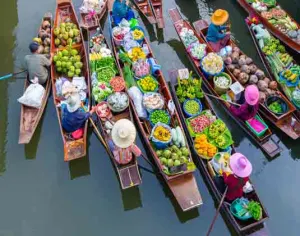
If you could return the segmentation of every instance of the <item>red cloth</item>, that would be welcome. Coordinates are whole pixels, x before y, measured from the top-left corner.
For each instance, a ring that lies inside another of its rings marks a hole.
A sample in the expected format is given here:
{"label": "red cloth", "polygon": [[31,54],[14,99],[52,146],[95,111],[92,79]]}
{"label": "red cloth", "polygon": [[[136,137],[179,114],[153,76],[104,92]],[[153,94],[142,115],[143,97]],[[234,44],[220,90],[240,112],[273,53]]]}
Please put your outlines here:
{"label": "red cloth", "polygon": [[230,39],[230,34],[226,34],[224,38],[219,40],[220,41],[214,42],[209,42],[209,43],[212,48],[214,52],[218,52],[223,48],[228,45],[228,43]]}
{"label": "red cloth", "polygon": [[236,107],[233,105],[230,106],[230,111],[237,117],[245,121],[246,121],[252,118],[256,115],[259,108],[259,103],[253,106],[253,111],[251,112],[248,111],[248,106],[250,106],[246,103],[245,103],[239,107]]}
{"label": "red cloth", "polygon": [[244,178],[239,178],[231,174],[227,176],[224,172],[223,175],[223,176],[225,184],[228,186],[228,190],[226,196],[226,200],[231,201],[232,201],[243,196],[243,187],[249,179],[248,177]]}

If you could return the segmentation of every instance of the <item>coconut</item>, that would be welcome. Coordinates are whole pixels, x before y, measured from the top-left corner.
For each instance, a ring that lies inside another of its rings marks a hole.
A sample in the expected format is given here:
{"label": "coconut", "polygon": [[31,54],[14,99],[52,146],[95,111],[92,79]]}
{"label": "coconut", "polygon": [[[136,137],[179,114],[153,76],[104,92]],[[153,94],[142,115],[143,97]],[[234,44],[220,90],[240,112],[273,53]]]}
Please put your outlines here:
{"label": "coconut", "polygon": [[246,73],[249,74],[250,74],[250,67],[248,65],[244,65],[241,67],[241,71]]}
{"label": "coconut", "polygon": [[231,64],[232,65],[228,65],[228,68],[230,72],[233,72],[235,68],[235,65]]}
{"label": "coconut", "polygon": [[276,90],[278,85],[277,86],[277,82],[275,81],[271,81],[269,84],[269,88],[273,90]]}
{"label": "coconut", "polygon": [[257,84],[259,90],[263,92],[265,92],[268,87],[268,84],[263,80],[259,80]]}
{"label": "coconut", "polygon": [[242,84],[246,84],[247,83],[249,79],[249,75],[247,73],[243,72],[241,72],[238,77],[239,82]]}
{"label": "coconut", "polygon": [[251,75],[249,79],[249,84],[256,84],[258,81],[258,79],[256,75]]}
{"label": "coconut", "polygon": [[255,74],[255,73],[257,70],[257,66],[253,64],[251,64],[250,66],[249,64],[250,72],[251,74]]}
{"label": "coconut", "polygon": [[49,28],[51,25],[49,21],[45,20],[44,22],[43,20],[42,27],[44,29]]}
{"label": "coconut", "polygon": [[246,60],[246,64],[249,65],[254,61],[249,57],[247,57]]}

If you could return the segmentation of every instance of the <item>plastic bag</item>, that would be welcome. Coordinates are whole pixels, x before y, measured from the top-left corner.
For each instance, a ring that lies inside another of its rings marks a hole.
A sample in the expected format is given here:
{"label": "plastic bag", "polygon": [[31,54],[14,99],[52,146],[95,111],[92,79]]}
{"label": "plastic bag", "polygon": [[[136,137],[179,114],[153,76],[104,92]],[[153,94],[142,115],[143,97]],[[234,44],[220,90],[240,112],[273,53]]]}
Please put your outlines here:
{"label": "plastic bag", "polygon": [[147,118],[147,113],[145,109],[142,104],[143,99],[143,95],[139,89],[135,85],[128,90],[128,93],[130,97],[133,101],[135,106],[135,108],[139,117],[142,118]]}
{"label": "plastic bag", "polygon": [[85,82],[85,77],[73,77],[72,82],[73,85],[76,86],[76,87],[79,91],[80,97],[82,101],[86,99],[87,95],[85,91],[86,91],[87,87],[86,80]]}
{"label": "plastic bag", "polygon": [[151,66],[152,70],[152,74],[154,75],[161,69],[161,65],[157,64],[153,58],[149,58],[148,61]]}
{"label": "plastic bag", "polygon": [[249,193],[253,191],[254,190],[252,185],[251,185],[249,181],[247,181],[245,185],[243,187],[243,192],[245,193]]}
{"label": "plastic bag", "polygon": [[130,28],[130,24],[124,17],[119,24],[120,27],[126,27]]}
{"label": "plastic bag", "polygon": [[22,97],[19,98],[18,101],[19,102],[24,105],[31,107],[38,108],[40,108],[42,104],[42,99],[44,95],[45,91],[44,87],[42,85],[38,84],[32,84],[30,85],[29,85]]}
{"label": "plastic bag", "polygon": [[56,90],[56,94],[58,97],[62,97],[63,96],[62,93],[62,87],[65,82],[68,81],[66,78],[58,78],[55,83]]}

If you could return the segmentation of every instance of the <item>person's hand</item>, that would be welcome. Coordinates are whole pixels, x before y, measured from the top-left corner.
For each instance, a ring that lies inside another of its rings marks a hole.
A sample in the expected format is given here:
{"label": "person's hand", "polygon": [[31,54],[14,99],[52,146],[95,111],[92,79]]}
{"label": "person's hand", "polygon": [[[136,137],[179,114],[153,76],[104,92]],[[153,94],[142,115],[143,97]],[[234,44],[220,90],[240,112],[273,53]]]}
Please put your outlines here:
{"label": "person's hand", "polygon": [[96,108],[97,107],[93,106],[90,111],[90,115],[91,114],[95,113],[96,109]]}

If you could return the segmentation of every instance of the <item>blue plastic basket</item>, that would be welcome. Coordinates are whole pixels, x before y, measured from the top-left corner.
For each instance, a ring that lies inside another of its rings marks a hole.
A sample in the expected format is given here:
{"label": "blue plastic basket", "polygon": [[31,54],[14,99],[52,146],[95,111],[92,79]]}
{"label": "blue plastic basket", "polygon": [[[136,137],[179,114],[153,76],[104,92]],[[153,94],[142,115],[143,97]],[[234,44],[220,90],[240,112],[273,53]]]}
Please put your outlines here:
{"label": "blue plastic basket", "polygon": [[205,70],[202,65],[202,60],[203,62],[204,57],[203,57],[200,62],[200,67],[202,71],[206,78],[209,78],[220,75],[224,70],[225,67],[223,62],[223,67],[221,71],[219,73],[213,74],[210,73]]}
{"label": "blue plastic basket", "polygon": [[[238,198],[231,203],[230,208],[231,213],[238,219],[244,221],[246,221],[252,218],[252,215],[248,212],[244,210],[243,204],[248,204],[249,202],[249,200],[244,198]],[[242,211],[244,211],[244,214],[242,215],[237,214]]]}
{"label": "blue plastic basket", "polygon": [[282,71],[279,75],[280,79],[280,81],[285,83],[288,87],[296,87],[298,85],[299,81],[299,75],[298,78],[297,77],[296,82],[293,83],[287,80],[282,74],[283,73]]}
{"label": "blue plastic basket", "polygon": [[[157,149],[164,149],[168,147],[172,140],[172,135],[171,128],[170,126],[160,122],[158,122],[153,128],[151,132],[150,140],[151,140],[154,145]],[[162,126],[166,128],[170,131],[170,140],[165,142],[163,141],[157,140],[153,135],[154,131],[157,126]]]}
{"label": "blue plastic basket", "polygon": [[[197,99],[186,99],[183,104],[183,106],[182,104],[183,110],[184,112],[187,117],[193,117],[199,115],[202,111],[203,108],[202,105],[201,101]],[[199,105],[199,109],[198,113],[194,114],[190,114],[190,113],[186,111],[185,106],[188,101],[194,101],[198,103]]]}
{"label": "blue plastic basket", "polygon": [[[166,110],[156,109],[152,111],[149,113],[148,119],[152,127],[153,127],[157,124],[152,123],[150,119],[152,113],[159,110],[159,111],[163,111],[164,112],[168,115],[169,119],[167,124],[165,125],[169,125],[171,121],[171,118],[169,114]],[[159,123],[165,124],[166,123],[158,122]]]}
{"label": "blue plastic basket", "polygon": [[143,39],[137,40],[133,39],[136,41],[140,44],[142,44],[144,40],[145,34],[145,32],[143,28],[139,26],[136,26],[131,29],[132,33],[135,29],[141,30],[143,32],[144,36],[144,37],[141,38]]}

